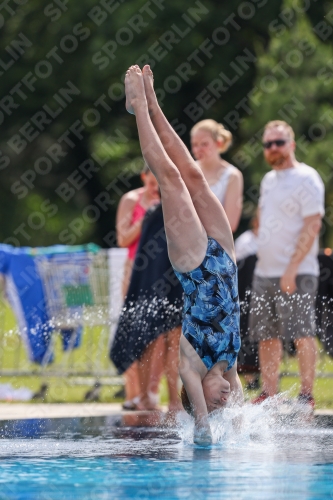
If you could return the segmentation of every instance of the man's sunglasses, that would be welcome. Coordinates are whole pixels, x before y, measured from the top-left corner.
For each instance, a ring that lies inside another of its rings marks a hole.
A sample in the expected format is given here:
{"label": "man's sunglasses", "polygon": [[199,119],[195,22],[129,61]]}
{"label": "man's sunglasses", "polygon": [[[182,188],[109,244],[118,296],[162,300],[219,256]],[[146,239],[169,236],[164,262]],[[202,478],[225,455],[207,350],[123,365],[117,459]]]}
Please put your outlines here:
{"label": "man's sunglasses", "polygon": [[270,149],[274,143],[278,148],[285,145],[287,141],[285,140],[274,140],[272,141],[268,141],[263,143],[264,150],[265,149]]}

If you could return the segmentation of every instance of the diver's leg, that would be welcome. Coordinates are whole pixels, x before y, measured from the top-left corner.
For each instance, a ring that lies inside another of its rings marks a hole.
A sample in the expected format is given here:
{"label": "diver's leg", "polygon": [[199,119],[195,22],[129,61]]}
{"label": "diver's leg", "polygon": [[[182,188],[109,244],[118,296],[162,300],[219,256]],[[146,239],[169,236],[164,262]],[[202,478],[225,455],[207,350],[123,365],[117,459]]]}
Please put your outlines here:
{"label": "diver's leg", "polygon": [[125,84],[127,109],[135,113],[142,153],[149,167],[156,177],[160,187],[165,229],[167,238],[169,256],[172,264],[178,271],[183,272],[189,271],[200,265],[206,253],[207,245],[207,235],[194,206],[189,192],[178,170],[167,154],[150,119],[145,92],[142,72],[138,66],[133,66],[126,72]]}
{"label": "diver's leg", "polygon": [[228,219],[220,202],[212,192],[200,168],[192,157],[186,146],[172,127],[164,115],[158,103],[153,86],[153,75],[148,65],[142,69],[149,112],[153,124],[167,154],[178,169],[187,187],[198,215],[208,235],[216,239],[235,261],[234,250],[234,246],[232,233]]}

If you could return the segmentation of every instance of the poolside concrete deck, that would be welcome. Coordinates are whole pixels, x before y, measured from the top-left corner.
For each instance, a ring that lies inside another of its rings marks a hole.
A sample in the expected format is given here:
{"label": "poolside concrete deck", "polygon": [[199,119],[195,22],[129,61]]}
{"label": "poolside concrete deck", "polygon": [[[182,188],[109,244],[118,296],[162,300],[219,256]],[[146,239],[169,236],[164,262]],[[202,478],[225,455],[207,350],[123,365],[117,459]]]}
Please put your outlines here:
{"label": "poolside concrete deck", "polygon": [[[73,404],[69,403],[61,404],[40,404],[2,403],[0,406],[0,420],[38,419],[43,418],[61,418],[90,417],[133,414],[133,412],[124,412],[120,403],[83,403]],[[333,410],[329,409],[319,409],[314,411],[316,416],[333,416]],[[167,407],[161,407],[162,411],[167,411]],[[150,412],[136,412],[143,414]]]}
{"label": "poolside concrete deck", "polygon": [[[87,417],[93,417],[114,415],[127,414],[133,414],[133,412],[123,411],[120,403],[81,403],[75,404],[71,403],[55,404],[42,403],[38,404],[6,403],[0,403],[0,420],[38,419],[43,418],[64,418]],[[161,406],[161,411],[167,411],[167,407]],[[136,412],[144,414],[151,412]]]}

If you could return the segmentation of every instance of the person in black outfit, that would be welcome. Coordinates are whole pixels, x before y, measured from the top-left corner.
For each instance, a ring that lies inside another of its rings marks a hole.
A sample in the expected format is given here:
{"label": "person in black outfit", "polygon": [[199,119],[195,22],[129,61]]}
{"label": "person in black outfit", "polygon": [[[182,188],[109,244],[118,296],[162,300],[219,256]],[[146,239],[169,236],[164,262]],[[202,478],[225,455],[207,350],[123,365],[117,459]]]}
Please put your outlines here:
{"label": "person in black outfit", "polygon": [[325,353],[332,357],[333,357],[333,310],[332,306],[333,300],[333,266],[332,249],[326,249],[319,253],[318,257],[320,269],[320,275],[318,291],[316,303],[316,318],[317,334],[323,345]]}

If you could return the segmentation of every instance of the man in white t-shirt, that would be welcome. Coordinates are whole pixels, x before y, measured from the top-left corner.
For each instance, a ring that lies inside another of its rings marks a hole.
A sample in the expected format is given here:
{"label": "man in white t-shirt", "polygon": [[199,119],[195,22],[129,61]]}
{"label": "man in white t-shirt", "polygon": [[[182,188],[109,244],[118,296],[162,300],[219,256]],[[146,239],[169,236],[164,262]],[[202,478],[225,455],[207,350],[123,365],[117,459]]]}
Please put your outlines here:
{"label": "man in white t-shirt", "polygon": [[314,169],[295,159],[294,131],[285,121],[272,121],[266,125],[263,136],[264,157],[273,170],[266,174],[261,183],[259,206],[258,260],[255,268],[250,307],[250,333],[252,340],[259,341],[259,358],[263,387],[263,391],[252,403],[259,403],[278,391],[279,368],[282,356],[282,341],[294,341],[297,351],[301,381],[299,401],[314,407],[314,400],[312,394],[315,375],[316,354],[315,331],[315,301],[318,285],[319,267],[317,258],[319,233],[324,212],[324,185],[319,175]]}

